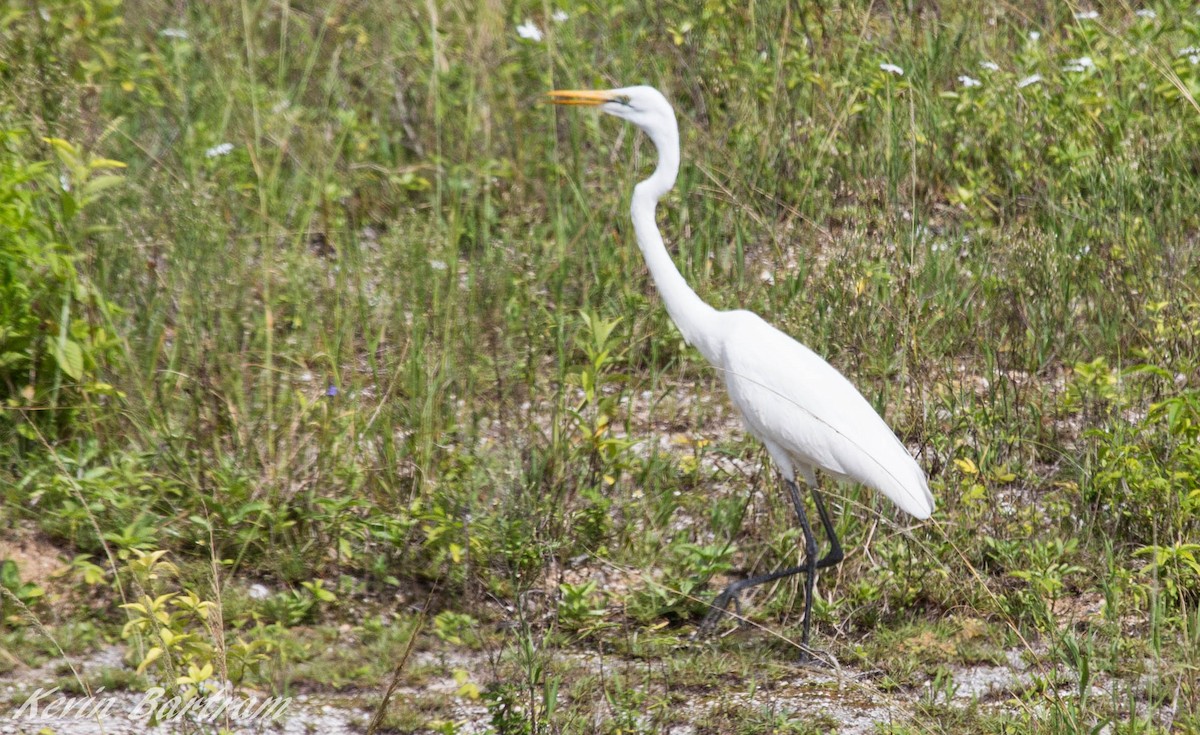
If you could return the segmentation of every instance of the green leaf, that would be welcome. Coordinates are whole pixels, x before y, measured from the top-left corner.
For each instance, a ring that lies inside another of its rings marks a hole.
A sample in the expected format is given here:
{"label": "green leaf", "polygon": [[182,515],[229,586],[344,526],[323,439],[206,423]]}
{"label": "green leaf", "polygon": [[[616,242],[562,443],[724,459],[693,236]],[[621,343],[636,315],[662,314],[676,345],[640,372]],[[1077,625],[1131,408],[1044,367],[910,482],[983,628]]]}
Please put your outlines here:
{"label": "green leaf", "polygon": [[50,351],[61,370],[73,379],[78,380],[83,376],[83,351],[79,344],[69,339],[64,339],[50,342]]}
{"label": "green leaf", "polygon": [[127,164],[123,162],[111,159],[103,158],[97,158],[90,161],[88,165],[91,169],[108,168],[126,168]]}
{"label": "green leaf", "polygon": [[151,665],[155,661],[162,656],[163,650],[158,647],[151,647],[146,653],[145,657],[136,669],[136,673],[139,675],[143,673],[147,667]]}
{"label": "green leaf", "polygon": [[65,220],[70,220],[74,218],[79,208],[79,204],[75,196],[69,193],[64,192],[62,196],[62,202],[63,216]]}
{"label": "green leaf", "polygon": [[69,142],[60,138],[43,138],[43,141],[51,145],[62,163],[68,168],[74,170],[80,166],[80,158],[78,150]]}
{"label": "green leaf", "polygon": [[17,565],[14,561],[6,558],[0,566],[0,585],[13,590],[17,589],[21,583],[19,576]]}

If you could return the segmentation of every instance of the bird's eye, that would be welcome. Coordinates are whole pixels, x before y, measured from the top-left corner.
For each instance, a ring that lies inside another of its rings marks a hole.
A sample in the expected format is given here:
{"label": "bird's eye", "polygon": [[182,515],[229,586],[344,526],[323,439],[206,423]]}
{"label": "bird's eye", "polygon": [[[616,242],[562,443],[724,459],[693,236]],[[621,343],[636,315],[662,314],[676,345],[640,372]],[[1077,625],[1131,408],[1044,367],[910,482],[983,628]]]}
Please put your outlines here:
{"label": "bird's eye", "polygon": [[617,95],[614,100],[622,105],[629,106],[631,102],[631,98],[627,95]]}

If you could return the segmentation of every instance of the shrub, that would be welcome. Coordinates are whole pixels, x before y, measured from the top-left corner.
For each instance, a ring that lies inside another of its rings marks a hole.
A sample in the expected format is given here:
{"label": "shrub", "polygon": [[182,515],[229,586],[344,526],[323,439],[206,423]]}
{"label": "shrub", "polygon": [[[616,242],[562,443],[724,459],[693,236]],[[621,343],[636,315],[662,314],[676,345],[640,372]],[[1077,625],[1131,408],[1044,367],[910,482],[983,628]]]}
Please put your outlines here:
{"label": "shrub", "polygon": [[64,140],[48,139],[62,166],[61,173],[48,161],[31,161],[26,154],[28,135],[18,130],[0,131],[0,230],[8,235],[0,240],[0,398],[5,409],[0,415],[0,434],[16,430],[29,439],[59,435],[69,428],[79,408],[93,395],[114,394],[112,387],[95,379],[96,368],[116,343],[103,326],[115,307],[76,270],[77,248],[96,232],[82,223],[82,211],[122,179],[105,171],[123,166],[115,161],[87,156]]}

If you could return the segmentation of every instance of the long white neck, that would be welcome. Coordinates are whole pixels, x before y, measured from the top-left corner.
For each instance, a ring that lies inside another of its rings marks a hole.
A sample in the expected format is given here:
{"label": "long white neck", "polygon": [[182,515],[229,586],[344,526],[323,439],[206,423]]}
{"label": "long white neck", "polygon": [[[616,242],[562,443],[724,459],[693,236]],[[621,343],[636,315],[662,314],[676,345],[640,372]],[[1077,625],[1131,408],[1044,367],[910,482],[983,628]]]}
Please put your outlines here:
{"label": "long white neck", "polygon": [[658,153],[657,167],[651,176],[635,186],[631,204],[631,214],[637,242],[653,279],[671,318],[689,344],[694,345],[712,364],[718,360],[718,346],[713,341],[713,330],[704,328],[705,323],[711,325],[717,314],[716,310],[704,302],[689,286],[671,259],[655,220],[655,212],[658,201],[674,186],[679,168],[680,156],[678,131],[673,116],[668,127],[647,131],[655,145]]}

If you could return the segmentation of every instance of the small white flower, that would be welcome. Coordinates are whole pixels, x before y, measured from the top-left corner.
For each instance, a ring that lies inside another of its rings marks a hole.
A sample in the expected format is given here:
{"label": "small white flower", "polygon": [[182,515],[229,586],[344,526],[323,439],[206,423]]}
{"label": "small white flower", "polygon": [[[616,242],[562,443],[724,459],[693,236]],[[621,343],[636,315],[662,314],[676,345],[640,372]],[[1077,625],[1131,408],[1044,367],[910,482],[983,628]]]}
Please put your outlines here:
{"label": "small white flower", "polygon": [[535,42],[540,42],[543,38],[543,32],[534,24],[532,20],[526,19],[524,23],[517,26],[516,30],[519,36],[524,39],[531,40]]}
{"label": "small white flower", "polygon": [[270,589],[261,583],[256,583],[247,589],[247,593],[250,598],[256,600],[263,600],[268,598],[271,594]]}
{"label": "small white flower", "polygon": [[558,9],[553,12],[551,16],[552,20],[558,23],[562,23],[569,19],[569,15],[565,11]]}
{"label": "small white flower", "polygon": [[432,269],[440,271],[444,271],[448,268],[447,264],[443,261],[439,260],[430,260],[429,264]]}
{"label": "small white flower", "polygon": [[1044,78],[1039,74],[1033,74],[1022,79],[1018,82],[1017,87],[1022,88],[1042,82]]}
{"label": "small white flower", "polygon": [[981,86],[981,81],[966,75],[959,75],[958,80],[962,86],[968,88]]}
{"label": "small white flower", "polygon": [[189,35],[186,30],[175,28],[164,28],[159,33],[160,36],[169,38],[186,40],[189,39]]}
{"label": "small white flower", "polygon": [[62,190],[67,192],[71,191],[70,179],[65,173],[61,173],[59,179]]}
{"label": "small white flower", "polygon": [[899,66],[889,63],[883,63],[879,65],[881,70],[888,73],[899,76],[903,76],[904,70]]}
{"label": "small white flower", "polygon": [[1193,54],[1188,57],[1190,64],[1195,65],[1200,64],[1200,54]]}
{"label": "small white flower", "polygon": [[213,158],[226,155],[233,150],[233,144],[229,143],[224,143],[208,148],[205,152],[205,156],[208,158]]}
{"label": "small white flower", "polygon": [[1029,39],[1035,42],[1040,39],[1040,32],[1036,31],[1030,31],[1028,35]]}
{"label": "small white flower", "polygon": [[1192,55],[1200,54],[1200,47],[1194,46],[1190,46],[1181,49],[1177,51],[1177,56],[1181,56]]}
{"label": "small white flower", "polygon": [[1083,11],[1074,13],[1074,18],[1078,20],[1093,20],[1099,17],[1099,13],[1093,10],[1091,11]]}
{"label": "small white flower", "polygon": [[1154,19],[1157,17],[1157,13],[1151,9],[1140,9],[1135,12],[1136,16],[1143,18],[1150,19]]}
{"label": "small white flower", "polygon": [[1067,65],[1063,67],[1063,71],[1079,73],[1095,67],[1093,60],[1089,57],[1085,56],[1068,61]]}
{"label": "small white flower", "polygon": [[980,62],[980,67],[988,71],[997,71],[1000,69],[999,65],[994,62],[985,60]]}

